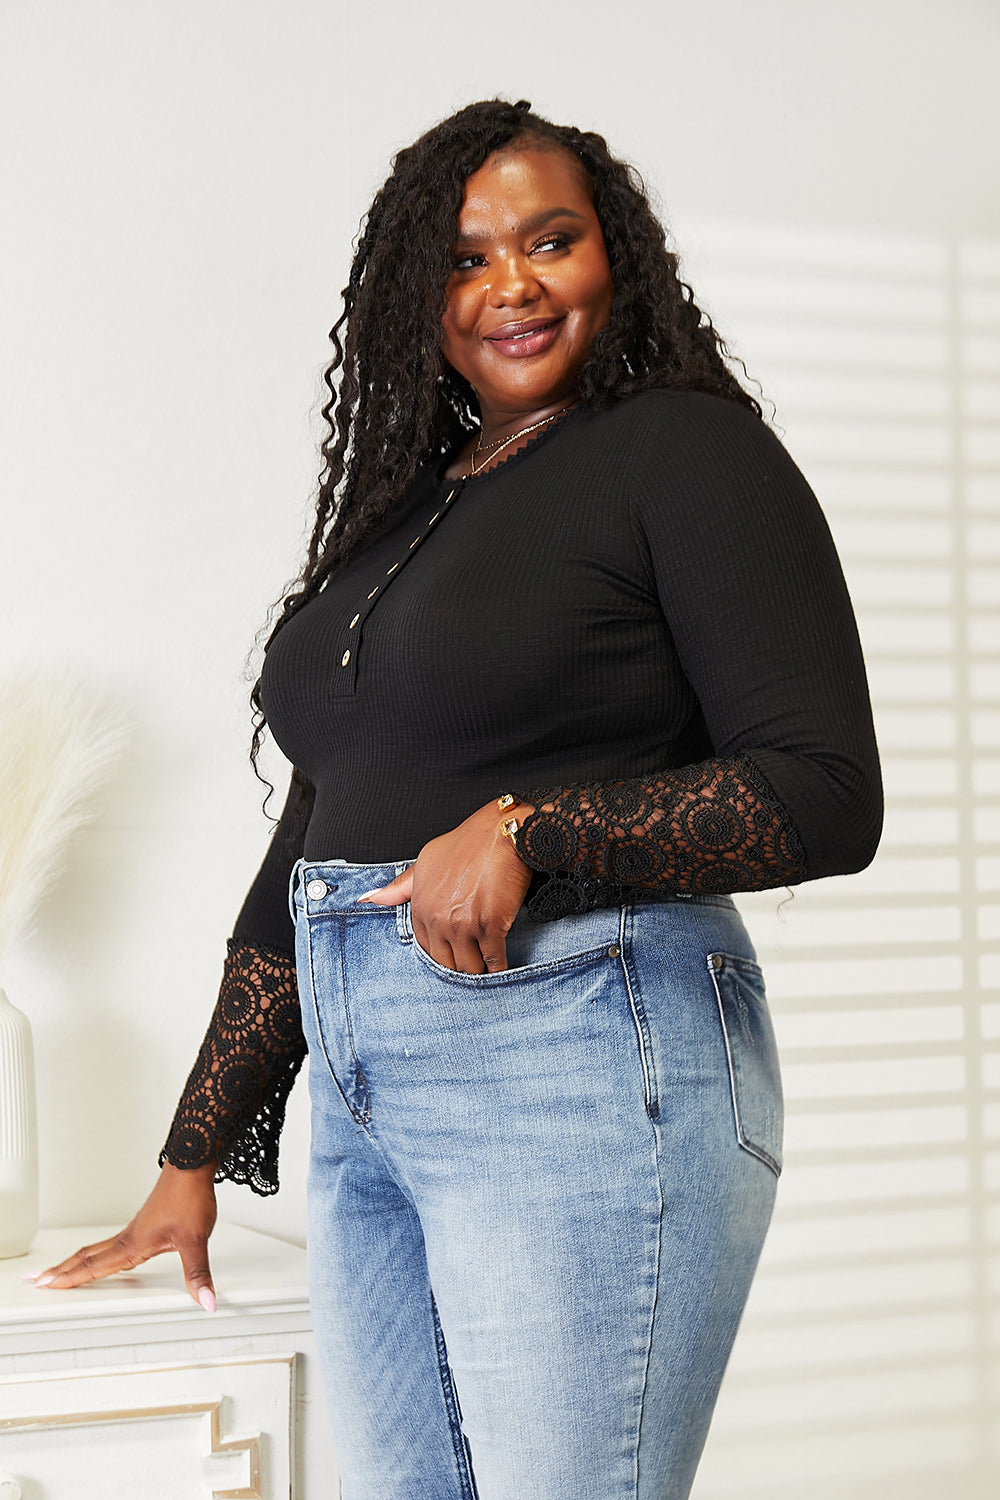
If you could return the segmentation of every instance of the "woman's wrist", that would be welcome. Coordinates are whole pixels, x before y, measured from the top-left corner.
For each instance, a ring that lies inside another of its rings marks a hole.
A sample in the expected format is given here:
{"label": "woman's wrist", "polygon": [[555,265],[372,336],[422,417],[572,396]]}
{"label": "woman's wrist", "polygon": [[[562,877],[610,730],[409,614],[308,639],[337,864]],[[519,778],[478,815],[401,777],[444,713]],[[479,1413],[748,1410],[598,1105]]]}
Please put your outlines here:
{"label": "woman's wrist", "polygon": [[213,1182],[218,1165],[218,1158],[213,1158],[194,1166],[181,1166],[171,1161],[168,1157],[164,1157],[161,1166],[161,1173],[170,1176],[181,1176],[191,1179],[202,1179]]}

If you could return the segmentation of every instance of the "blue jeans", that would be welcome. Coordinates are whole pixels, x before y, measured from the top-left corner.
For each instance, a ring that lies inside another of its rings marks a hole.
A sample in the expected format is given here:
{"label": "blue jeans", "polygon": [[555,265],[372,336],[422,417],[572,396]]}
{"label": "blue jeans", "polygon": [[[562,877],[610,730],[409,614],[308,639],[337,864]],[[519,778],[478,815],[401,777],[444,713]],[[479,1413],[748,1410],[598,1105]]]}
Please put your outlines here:
{"label": "blue jeans", "polygon": [[312,1114],[309,1239],[311,1297],[346,1500],[680,1500],[688,1494],[772,1210],[781,1153],[782,1105],[776,1053],[759,970],[741,919],[726,897],[702,897],[596,912],[539,925],[520,915],[508,939],[509,970],[474,977],[441,968],[415,942],[407,908],[357,907],[356,896],[386,883],[406,865],[352,865],[300,862],[293,880],[298,975],[310,1058]]}

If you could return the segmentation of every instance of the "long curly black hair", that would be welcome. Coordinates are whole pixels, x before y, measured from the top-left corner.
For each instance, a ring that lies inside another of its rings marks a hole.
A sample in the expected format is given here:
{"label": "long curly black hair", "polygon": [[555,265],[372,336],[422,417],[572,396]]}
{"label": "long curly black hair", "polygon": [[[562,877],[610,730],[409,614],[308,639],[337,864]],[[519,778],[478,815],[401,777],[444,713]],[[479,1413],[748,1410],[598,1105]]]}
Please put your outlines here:
{"label": "long curly black hair", "polygon": [[[437,125],[395,156],[392,172],[372,202],[360,234],[341,313],[329,336],[335,352],[323,375],[329,395],[321,411],[329,429],[322,447],[316,514],[303,570],[283,599],[267,645],[380,523],[426,461],[457,451],[480,426],[475,391],[443,360],[441,320],[465,181],[497,150],[533,145],[568,150],[583,166],[602,231],[612,276],[613,299],[608,322],[598,334],[578,379],[580,402],[599,408],[651,387],[701,390],[737,401],[761,416],[761,408],[727,367],[725,346],[680,273],[636,169],[614,157],[600,134],[554,124],[532,112],[529,103],[495,99],[470,104]],[[250,696],[255,712],[251,758],[255,767],[265,724],[258,679]]]}

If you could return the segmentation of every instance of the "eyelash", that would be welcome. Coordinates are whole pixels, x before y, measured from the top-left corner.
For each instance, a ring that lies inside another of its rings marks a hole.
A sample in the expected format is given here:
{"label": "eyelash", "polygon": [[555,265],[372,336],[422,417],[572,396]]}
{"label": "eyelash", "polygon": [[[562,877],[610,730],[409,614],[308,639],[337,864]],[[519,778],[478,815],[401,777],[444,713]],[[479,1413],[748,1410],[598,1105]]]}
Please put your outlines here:
{"label": "eyelash", "polygon": [[558,249],[568,248],[572,241],[572,237],[567,232],[555,232],[545,236],[532,247],[533,251],[539,249],[544,245],[552,245]]}
{"label": "eyelash", "polygon": [[[533,244],[529,253],[535,253],[548,245],[557,250],[569,248],[572,242],[572,236],[565,232],[554,232],[544,236]],[[456,259],[453,264],[456,271],[478,269],[485,261],[485,257],[477,253],[470,254]]]}

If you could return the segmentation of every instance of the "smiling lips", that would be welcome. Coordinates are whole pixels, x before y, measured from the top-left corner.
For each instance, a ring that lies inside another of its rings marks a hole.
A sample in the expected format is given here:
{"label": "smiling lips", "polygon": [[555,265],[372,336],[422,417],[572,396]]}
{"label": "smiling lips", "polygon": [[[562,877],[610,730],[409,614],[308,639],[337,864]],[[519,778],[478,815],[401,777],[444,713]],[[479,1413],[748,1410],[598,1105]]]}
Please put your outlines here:
{"label": "smiling lips", "polygon": [[553,344],[559,333],[561,319],[533,319],[520,322],[510,322],[484,338],[495,351],[507,357],[518,358],[530,356],[544,352]]}

